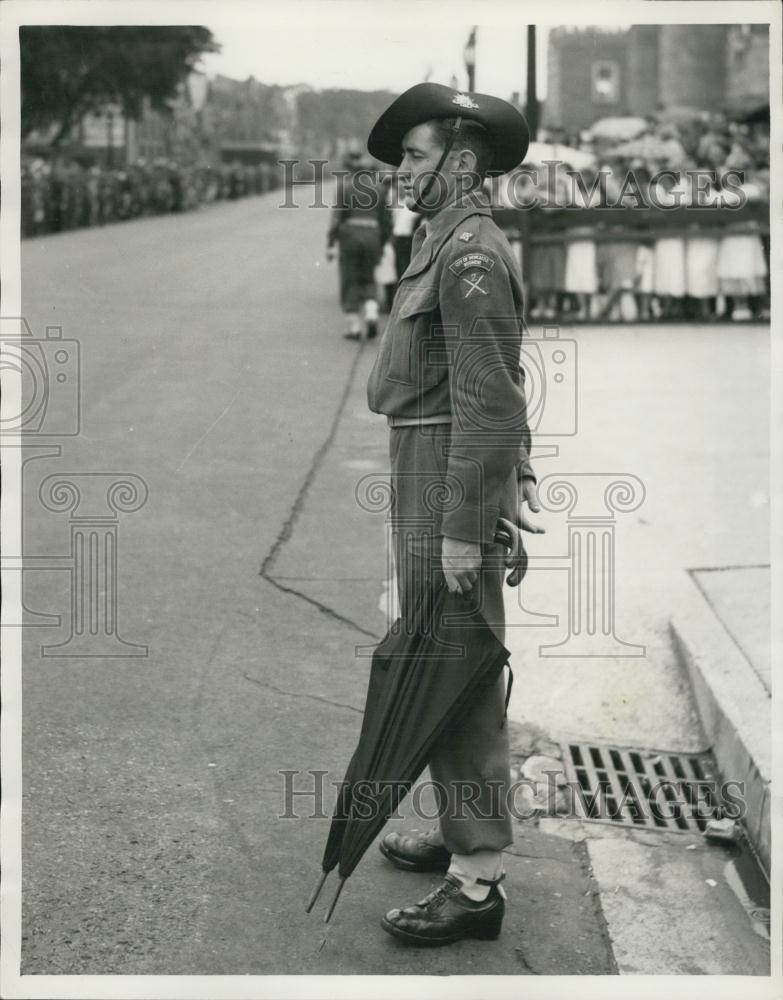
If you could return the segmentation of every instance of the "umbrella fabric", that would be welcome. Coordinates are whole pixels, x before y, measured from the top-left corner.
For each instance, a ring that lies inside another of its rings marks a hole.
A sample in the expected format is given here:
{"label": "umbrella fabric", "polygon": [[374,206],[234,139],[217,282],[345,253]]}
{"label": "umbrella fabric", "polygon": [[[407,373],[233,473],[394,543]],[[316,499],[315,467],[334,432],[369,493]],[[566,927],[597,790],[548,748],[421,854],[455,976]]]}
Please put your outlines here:
{"label": "umbrella fabric", "polygon": [[599,120],[590,127],[589,132],[593,138],[615,140],[630,140],[639,135],[647,129],[648,124],[644,118],[627,116],[629,117],[607,117]]}
{"label": "umbrella fabric", "polygon": [[652,134],[648,134],[617,146],[610,151],[612,156],[620,157],[637,158],[654,161],[664,159],[667,154],[667,148],[663,140]]}
{"label": "umbrella fabric", "polygon": [[703,110],[692,106],[682,105],[674,105],[655,112],[655,117],[658,121],[685,125],[703,120],[705,115]]}
{"label": "umbrella fabric", "polygon": [[374,652],[360,738],[338,794],[338,799],[322,862],[324,874],[337,866],[342,880],[353,872],[362,856],[427,765],[431,749],[446,727],[466,708],[478,687],[497,679],[510,655],[487,625],[472,595],[452,595],[443,584],[426,588],[411,621],[397,620]]}
{"label": "umbrella fabric", "polygon": [[595,165],[595,155],[590,152],[555,143],[532,141],[529,146],[524,163],[542,163],[547,160],[560,162],[579,170]]}

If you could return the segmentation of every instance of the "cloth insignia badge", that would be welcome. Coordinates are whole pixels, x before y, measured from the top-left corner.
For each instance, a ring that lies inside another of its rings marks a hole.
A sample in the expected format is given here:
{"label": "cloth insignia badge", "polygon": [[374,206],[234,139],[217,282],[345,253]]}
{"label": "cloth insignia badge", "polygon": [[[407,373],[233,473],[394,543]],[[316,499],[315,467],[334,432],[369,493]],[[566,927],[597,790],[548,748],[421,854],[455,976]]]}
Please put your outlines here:
{"label": "cloth insignia badge", "polygon": [[462,277],[462,281],[465,286],[462,297],[466,299],[476,293],[482,295],[488,295],[489,293],[482,283],[486,275],[478,271],[474,271]]}
{"label": "cloth insignia badge", "polygon": [[473,236],[473,234],[465,230],[459,237],[460,241],[468,242]]}
{"label": "cloth insignia badge", "polygon": [[494,259],[486,254],[477,251],[477,252],[467,254],[461,257],[449,265],[449,268],[453,274],[459,277],[469,270],[479,269],[487,272],[491,271],[495,263]]}

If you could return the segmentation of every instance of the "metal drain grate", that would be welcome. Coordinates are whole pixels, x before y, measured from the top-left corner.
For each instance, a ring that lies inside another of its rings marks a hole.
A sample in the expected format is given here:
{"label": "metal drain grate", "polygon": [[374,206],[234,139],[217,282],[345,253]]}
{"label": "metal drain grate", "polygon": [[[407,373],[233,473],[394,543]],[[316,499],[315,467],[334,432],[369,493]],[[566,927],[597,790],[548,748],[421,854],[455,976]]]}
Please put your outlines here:
{"label": "metal drain grate", "polygon": [[568,813],[578,819],[637,828],[686,833],[703,832],[709,819],[717,815],[721,799],[716,764],[709,753],[688,754],[569,742],[562,745],[564,766],[573,805]]}

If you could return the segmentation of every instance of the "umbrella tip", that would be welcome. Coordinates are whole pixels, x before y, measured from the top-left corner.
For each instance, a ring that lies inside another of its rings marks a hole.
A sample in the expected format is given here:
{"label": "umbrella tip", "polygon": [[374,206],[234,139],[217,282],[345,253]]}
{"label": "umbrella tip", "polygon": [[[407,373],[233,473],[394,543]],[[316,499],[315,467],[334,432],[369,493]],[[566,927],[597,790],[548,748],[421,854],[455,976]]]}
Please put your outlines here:
{"label": "umbrella tip", "polygon": [[333,913],[346,880],[346,876],[341,876],[336,891],[330,906],[324,918],[324,923],[328,923]]}
{"label": "umbrella tip", "polygon": [[322,889],[328,874],[328,871],[323,871],[306,907],[306,912],[310,913]]}

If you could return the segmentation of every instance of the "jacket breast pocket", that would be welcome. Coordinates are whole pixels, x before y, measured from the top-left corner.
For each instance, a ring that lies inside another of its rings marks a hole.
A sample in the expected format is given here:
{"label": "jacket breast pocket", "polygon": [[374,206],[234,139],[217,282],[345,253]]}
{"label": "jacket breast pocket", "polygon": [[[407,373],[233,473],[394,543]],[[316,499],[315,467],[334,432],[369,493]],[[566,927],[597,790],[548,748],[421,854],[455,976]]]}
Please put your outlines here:
{"label": "jacket breast pocket", "polygon": [[394,332],[391,363],[388,376],[394,380],[424,386],[432,386],[441,380],[442,372],[436,360],[438,339],[432,330],[440,324],[438,304],[438,285],[407,287],[403,284],[397,293],[400,297],[397,312],[397,328]]}

